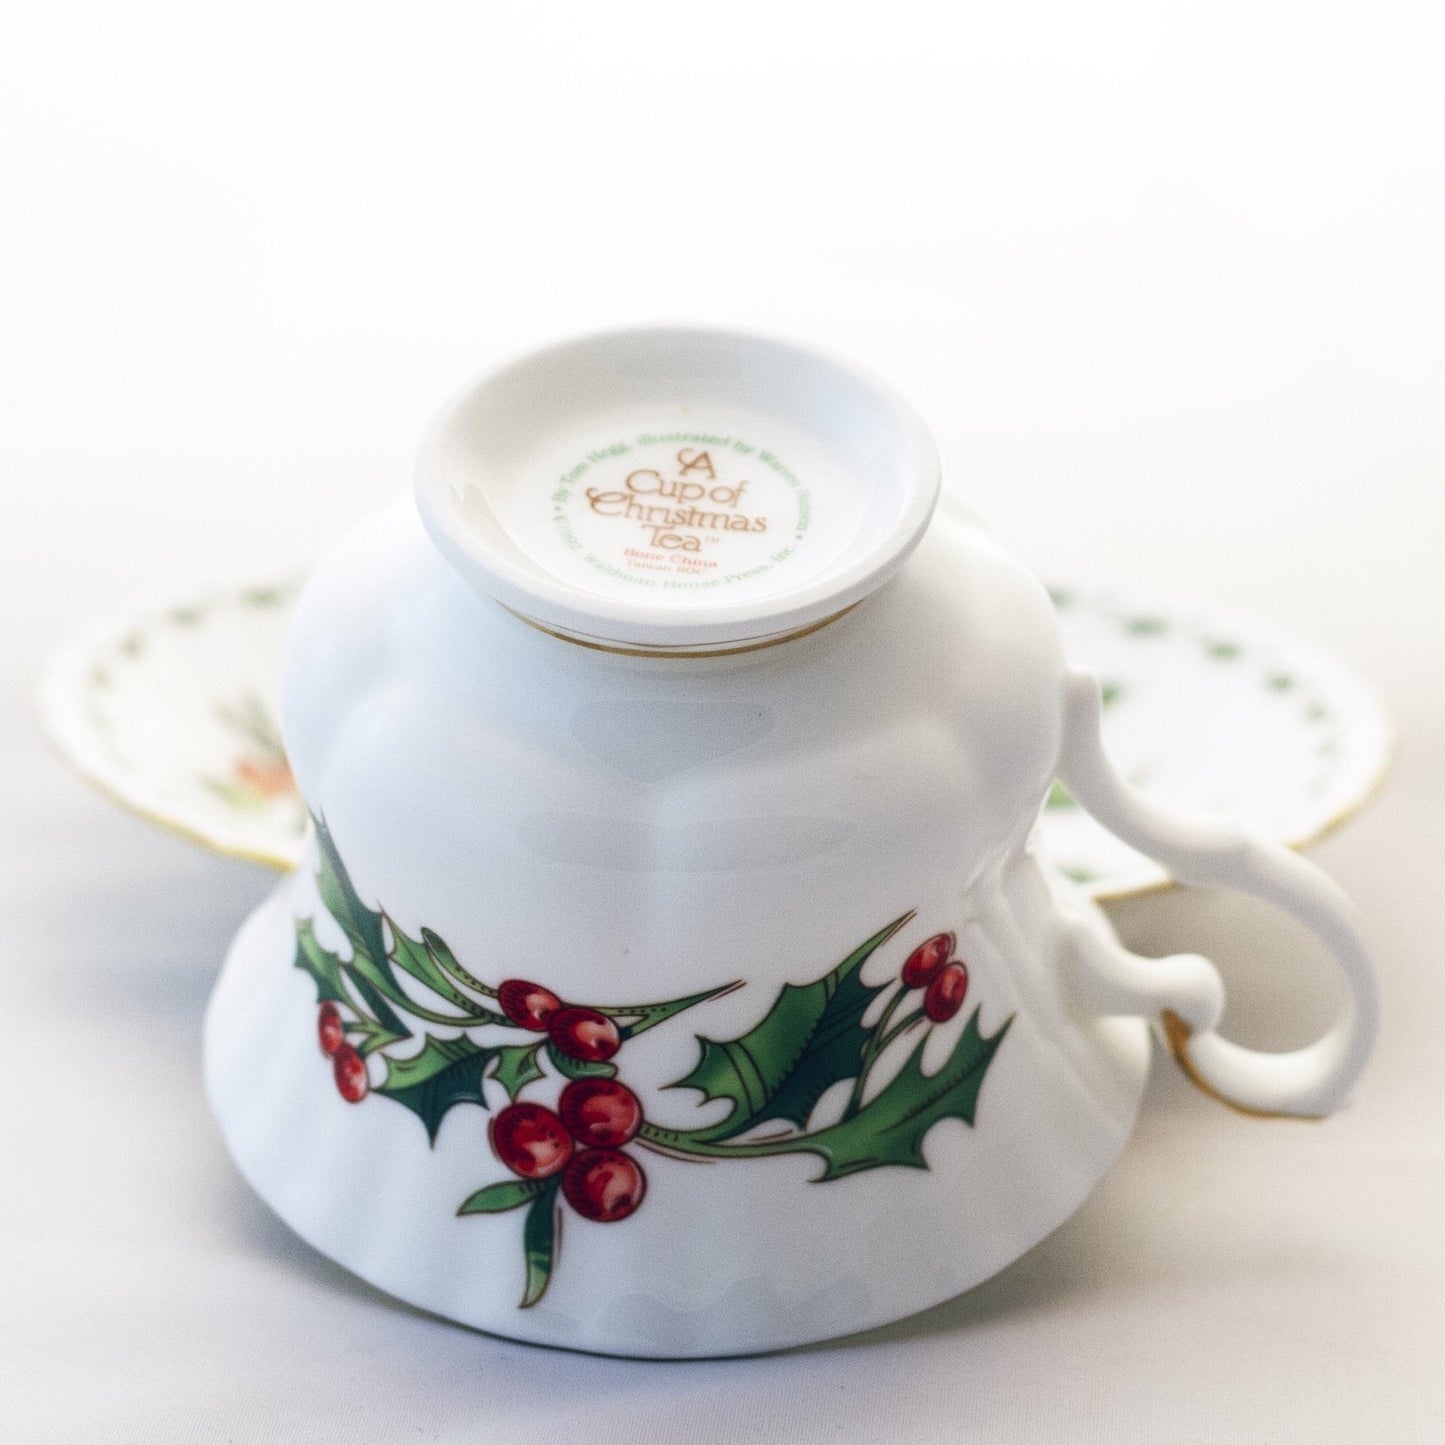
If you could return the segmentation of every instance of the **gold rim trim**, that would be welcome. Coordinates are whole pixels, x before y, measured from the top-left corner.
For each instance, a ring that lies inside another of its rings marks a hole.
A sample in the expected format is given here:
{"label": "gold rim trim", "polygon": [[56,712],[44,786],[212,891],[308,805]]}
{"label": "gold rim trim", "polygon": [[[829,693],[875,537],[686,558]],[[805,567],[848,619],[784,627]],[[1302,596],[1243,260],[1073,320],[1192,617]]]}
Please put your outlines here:
{"label": "gold rim trim", "polygon": [[1181,1070],[1193,1085],[1207,1096],[1238,1114],[1255,1119],[1288,1120],[1299,1122],[1321,1122],[1321,1116],[1256,1109],[1230,1099],[1202,1076],[1188,1051],[1192,1031],[1180,1016],[1172,1010],[1162,1010],[1160,1021],[1168,1045]]}
{"label": "gold rim trim", "polygon": [[768,649],[818,632],[850,613],[861,603],[855,602],[836,613],[800,629],[781,635],[731,646],[699,650],[669,650],[653,648],[630,647],[583,638],[552,629],[503,604],[498,604],[514,618],[537,631],[556,639],[595,651],[621,656],[662,659],[694,660],[737,655]]}

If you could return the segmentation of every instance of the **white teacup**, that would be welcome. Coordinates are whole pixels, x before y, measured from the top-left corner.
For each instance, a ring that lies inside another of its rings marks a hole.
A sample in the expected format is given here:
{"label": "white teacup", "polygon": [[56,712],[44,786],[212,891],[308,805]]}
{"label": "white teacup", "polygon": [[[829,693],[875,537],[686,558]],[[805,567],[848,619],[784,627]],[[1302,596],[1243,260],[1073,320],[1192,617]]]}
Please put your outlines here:
{"label": "white teacup", "polygon": [[[1378,1016],[1374,977],[1344,897],[1312,864],[1216,820],[1171,818],[1129,792],[1102,755],[1097,683],[1067,667],[1044,588],[964,516],[938,512],[938,459],[922,422],[891,389],[843,362],[768,338],[690,329],[595,336],[535,353],[481,379],[446,407],[422,448],[415,497],[356,529],[319,565],[298,607],[282,699],[287,747],[318,828],[309,860],[241,929],[213,999],[206,1030],[208,1092],[238,1165],[272,1207],[313,1245],[387,1291],[458,1321],[523,1340],[638,1356],[714,1355],[780,1348],[882,1324],[969,1288],[1015,1259],[1074,1211],[1123,1147],[1144,1087],[1152,1022],[1199,1085],[1246,1112],[1319,1116],[1340,1107],[1369,1055]],[[1040,865],[1035,823],[1056,776],[1097,818],[1185,882],[1242,888],[1289,909],[1328,942],[1349,986],[1343,1016],[1318,1044],[1284,1055],[1254,1054],[1216,1035],[1224,989],[1204,958],[1143,959],[1121,949],[1100,912]]]}

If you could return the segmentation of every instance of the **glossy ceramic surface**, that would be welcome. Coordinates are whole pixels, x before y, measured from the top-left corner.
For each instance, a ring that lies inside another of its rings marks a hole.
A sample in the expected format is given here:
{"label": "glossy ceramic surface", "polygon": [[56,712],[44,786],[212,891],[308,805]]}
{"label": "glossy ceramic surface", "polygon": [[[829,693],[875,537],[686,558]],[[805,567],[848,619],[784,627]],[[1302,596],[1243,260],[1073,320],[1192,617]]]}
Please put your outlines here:
{"label": "glossy ceramic surface", "polygon": [[[1234,816],[1262,836],[1301,848],[1367,801],[1387,766],[1390,730],[1378,697],[1361,676],[1331,654],[1298,642],[1260,620],[1232,615],[1217,607],[1081,581],[1050,584],[1067,657],[1104,681],[1105,741],[1117,769],[1146,798],[1162,805]],[[43,690],[43,715],[49,733],[75,768],[119,802],[212,848],[289,871],[305,853],[306,811],[281,751],[278,693],[284,639],[301,582],[257,579],[227,587],[198,585],[156,603],[101,618],[51,661]],[[1052,790],[1040,824],[1049,857],[1060,872],[1096,899],[1121,898],[1167,883],[1161,866],[1109,833],[1060,787]]]}
{"label": "glossy ceramic surface", "polygon": [[[361,527],[317,568],[298,610],[288,654],[284,724],[297,779],[325,833],[235,943],[207,1018],[207,1091],[240,1168],[280,1214],[322,1250],[399,1296],[471,1324],[523,1339],[636,1355],[714,1354],[778,1348],[867,1326],[927,1306],[984,1278],[1058,1226],[1117,1155],[1136,1111],[1149,1058],[1144,1022],[1081,1012],[1063,938],[1111,948],[1101,916],[1042,869],[1026,846],[1063,745],[1060,696],[1067,668],[1045,589],[973,527],[940,519],[896,583],[830,627],[772,650],[686,662],[609,655],[548,637],[459,584],[404,506]],[[559,1118],[576,1063],[549,1024],[546,1044],[503,1012],[511,979],[632,1030],[604,1060],[640,1103],[646,1130],[620,1150],[645,1179],[645,1194],[624,1219],[592,1220],[568,1197],[520,1198],[505,1110],[523,1105]],[[899,978],[919,945],[947,936],[967,982],[957,1006]],[[344,1042],[323,1058],[317,1002],[337,1001]],[[638,1013],[681,1001],[687,1014],[638,1029]],[[468,1210],[478,1196],[513,1207]]]}
{"label": "glossy ceramic surface", "polygon": [[[759,652],[686,661],[613,655],[550,637],[460,584],[403,505],[357,530],[312,576],[291,633],[284,693],[288,750],[319,827],[307,858],[238,936],[207,1014],[207,1090],[235,1159],[258,1191],[306,1239],[378,1286],[459,1321],[525,1340],[641,1357],[741,1353],[820,1340],[922,1309],[987,1277],[1049,1233],[1080,1203],[1123,1146],[1145,1083],[1151,1016],[1200,1085],[1251,1111],[1328,1112],[1341,1104],[1374,1038],[1374,988],[1346,908],[1316,869],[1220,825],[1170,820],[1147,809],[1117,781],[1100,747],[1101,688],[1067,665],[1047,592],[972,524],[941,517],[896,582],[827,628]],[[1351,985],[1350,1006],[1319,1045],[1271,1060],[1236,1049],[1212,1033],[1225,1002],[1217,974],[1201,957],[1142,960],[1121,950],[1098,911],[1043,861],[1035,822],[1057,772],[1074,797],[1188,878],[1250,888],[1296,911],[1331,943]],[[571,1091],[617,1086],[610,1143],[587,1142]]]}

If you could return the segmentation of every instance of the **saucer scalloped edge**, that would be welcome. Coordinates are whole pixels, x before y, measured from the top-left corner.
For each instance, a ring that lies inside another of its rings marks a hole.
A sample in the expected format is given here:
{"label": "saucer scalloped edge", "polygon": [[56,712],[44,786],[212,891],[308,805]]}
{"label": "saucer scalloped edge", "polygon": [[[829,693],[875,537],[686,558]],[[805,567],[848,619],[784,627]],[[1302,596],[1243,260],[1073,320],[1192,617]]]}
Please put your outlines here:
{"label": "saucer scalloped edge", "polygon": [[[1105,743],[1119,770],[1143,795],[1176,808],[1229,814],[1258,833],[1296,847],[1306,846],[1359,809],[1383,777],[1390,748],[1390,725],[1373,687],[1328,652],[1289,639],[1264,623],[1129,590],[1083,585],[1050,586],[1070,660],[1097,673],[1105,689]],[[52,658],[41,685],[43,724],[63,754],[83,776],[135,812],[216,850],[286,870],[300,862],[309,821],[286,762],[277,719],[277,695],[286,628],[300,582],[289,579],[197,590],[95,623]],[[1056,784],[1040,817],[1047,849],[1061,871],[1097,899],[1124,897],[1168,884],[1165,871],[1106,832]]]}
{"label": "saucer scalloped edge", "polygon": [[133,811],[213,849],[288,871],[300,861],[309,822],[284,754],[278,720],[279,675],[287,627],[300,582],[289,580],[197,589],[149,606],[100,619],[57,653],[47,667],[40,689],[41,718],[54,743],[82,776]]}

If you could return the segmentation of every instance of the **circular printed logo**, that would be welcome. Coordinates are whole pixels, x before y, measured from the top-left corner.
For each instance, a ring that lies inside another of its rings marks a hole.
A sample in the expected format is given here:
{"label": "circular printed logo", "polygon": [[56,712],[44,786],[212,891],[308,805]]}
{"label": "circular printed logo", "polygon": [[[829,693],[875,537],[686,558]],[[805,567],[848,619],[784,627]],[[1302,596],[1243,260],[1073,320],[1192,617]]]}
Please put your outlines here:
{"label": "circular printed logo", "polygon": [[565,472],[551,496],[553,524],[563,544],[585,564],[613,578],[647,586],[677,589],[722,588],[757,579],[794,556],[808,532],[811,516],[810,493],[798,476],[772,452],[734,436],[687,432],[643,433],[593,451]]}

